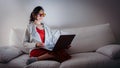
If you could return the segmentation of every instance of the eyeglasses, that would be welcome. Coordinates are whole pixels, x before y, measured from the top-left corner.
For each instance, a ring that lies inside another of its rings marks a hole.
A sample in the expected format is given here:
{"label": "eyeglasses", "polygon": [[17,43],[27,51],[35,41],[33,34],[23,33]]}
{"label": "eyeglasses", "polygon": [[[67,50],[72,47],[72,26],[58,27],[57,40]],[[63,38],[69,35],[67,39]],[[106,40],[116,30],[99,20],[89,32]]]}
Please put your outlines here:
{"label": "eyeglasses", "polygon": [[46,14],[44,13],[42,14],[37,14],[41,17],[45,17]]}

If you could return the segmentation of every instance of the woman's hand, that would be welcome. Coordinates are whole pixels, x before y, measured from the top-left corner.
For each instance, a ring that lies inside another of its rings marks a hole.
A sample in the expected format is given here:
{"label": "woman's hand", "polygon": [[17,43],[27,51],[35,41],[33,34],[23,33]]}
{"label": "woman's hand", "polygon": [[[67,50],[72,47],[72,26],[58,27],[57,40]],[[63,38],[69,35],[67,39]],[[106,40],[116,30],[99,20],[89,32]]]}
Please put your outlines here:
{"label": "woman's hand", "polygon": [[36,47],[43,47],[44,45],[45,44],[41,42],[37,42],[39,43],[36,43]]}

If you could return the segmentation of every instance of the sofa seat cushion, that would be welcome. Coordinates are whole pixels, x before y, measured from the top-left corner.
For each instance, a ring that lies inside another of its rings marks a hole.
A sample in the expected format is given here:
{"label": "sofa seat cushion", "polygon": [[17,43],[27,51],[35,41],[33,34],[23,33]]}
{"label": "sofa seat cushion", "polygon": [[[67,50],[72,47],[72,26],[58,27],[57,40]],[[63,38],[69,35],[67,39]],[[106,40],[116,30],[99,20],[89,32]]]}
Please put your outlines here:
{"label": "sofa seat cushion", "polygon": [[72,59],[66,61],[61,64],[60,68],[112,68],[110,67],[117,68],[118,66],[119,65],[120,67],[119,63],[117,66],[117,62],[116,61],[109,58],[108,57],[98,53],[93,52],[90,52],[86,53],[82,53],[74,54],[72,55]]}
{"label": "sofa seat cushion", "polygon": [[22,53],[22,51],[17,48],[8,46],[3,46],[1,47],[0,48],[0,62],[3,63],[7,63],[13,59],[21,55]]}
{"label": "sofa seat cushion", "polygon": [[29,55],[25,54],[22,55],[14,59],[7,64],[7,67],[10,68],[24,68],[26,66],[26,62],[29,57]]}
{"label": "sofa seat cushion", "polygon": [[8,68],[6,64],[4,63],[0,63],[0,68]]}
{"label": "sofa seat cushion", "polygon": [[31,65],[29,65],[24,68],[59,68],[60,64],[60,63],[56,61],[46,60],[41,60],[43,61],[39,61],[29,64]]}

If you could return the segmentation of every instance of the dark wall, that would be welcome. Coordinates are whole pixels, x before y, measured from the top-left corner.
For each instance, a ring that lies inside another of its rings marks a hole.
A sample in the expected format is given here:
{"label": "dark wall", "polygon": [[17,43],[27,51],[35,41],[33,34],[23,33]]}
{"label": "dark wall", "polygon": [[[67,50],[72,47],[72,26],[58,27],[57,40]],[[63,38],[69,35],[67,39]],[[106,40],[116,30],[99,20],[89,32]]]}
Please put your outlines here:
{"label": "dark wall", "polygon": [[119,42],[120,44],[120,0],[98,0],[94,1],[96,0],[91,0],[91,4],[95,6],[99,6],[97,7],[102,10],[106,13],[107,21],[108,22],[109,22],[111,26],[117,40],[117,42]]}
{"label": "dark wall", "polygon": [[118,0],[113,1],[115,0],[111,1],[108,7],[109,9],[110,15],[109,19],[111,24],[111,26],[117,39],[117,42],[120,42],[120,1]]}

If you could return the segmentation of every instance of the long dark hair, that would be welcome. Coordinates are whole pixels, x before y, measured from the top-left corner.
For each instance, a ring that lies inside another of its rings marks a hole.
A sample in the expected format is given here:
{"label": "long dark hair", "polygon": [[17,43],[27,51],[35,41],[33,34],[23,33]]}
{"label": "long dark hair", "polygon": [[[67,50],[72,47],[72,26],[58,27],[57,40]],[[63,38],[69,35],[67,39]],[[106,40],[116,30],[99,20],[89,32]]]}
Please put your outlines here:
{"label": "long dark hair", "polygon": [[44,10],[43,11],[45,10],[40,6],[38,6],[34,8],[30,16],[30,20],[29,21],[31,22],[36,20],[37,18],[37,16],[40,10]]}

